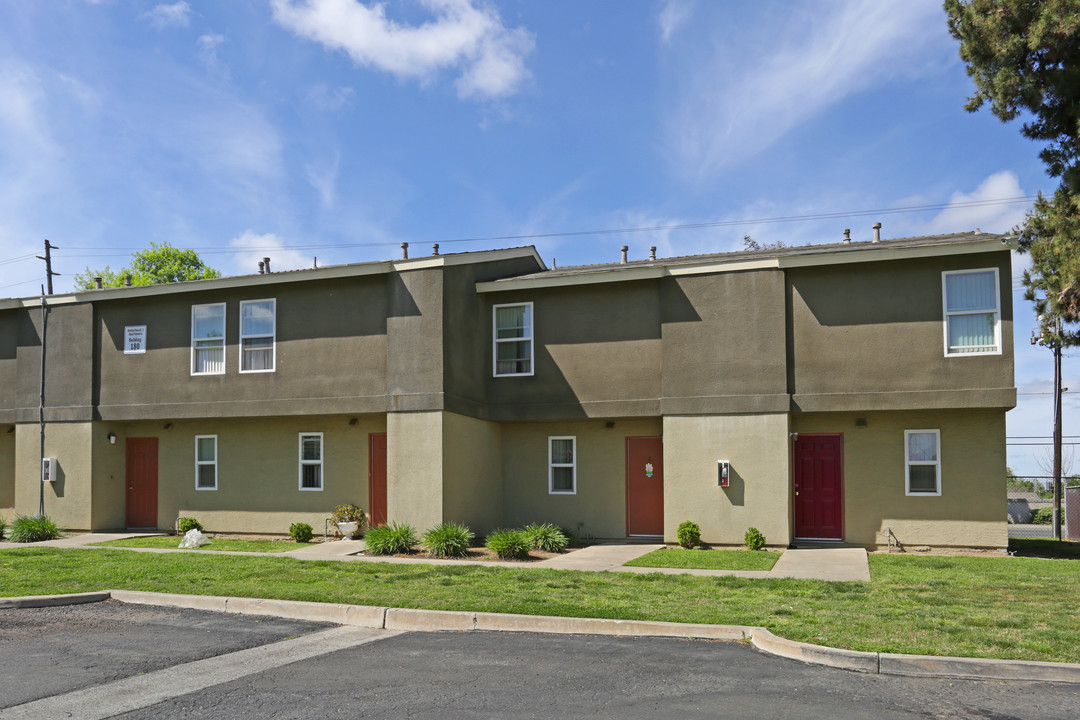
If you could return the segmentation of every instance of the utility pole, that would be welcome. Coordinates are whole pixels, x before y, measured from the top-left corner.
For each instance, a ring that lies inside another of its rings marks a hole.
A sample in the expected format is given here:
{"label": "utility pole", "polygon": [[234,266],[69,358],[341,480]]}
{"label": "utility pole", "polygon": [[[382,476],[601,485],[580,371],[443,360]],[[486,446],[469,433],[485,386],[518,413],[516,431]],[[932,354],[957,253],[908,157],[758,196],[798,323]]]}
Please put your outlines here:
{"label": "utility pole", "polygon": [[1033,331],[1031,340],[1032,344],[1038,344],[1051,348],[1054,358],[1054,423],[1053,440],[1054,444],[1053,467],[1053,511],[1052,526],[1055,539],[1060,541],[1062,537],[1061,517],[1062,481],[1062,382],[1061,365],[1063,338],[1063,326],[1061,318],[1056,317],[1050,334],[1040,321],[1040,329],[1037,333]]}
{"label": "utility pole", "polygon": [[41,339],[40,362],[39,398],[40,453],[38,466],[39,472],[39,516],[44,516],[44,496],[45,492],[44,471],[45,443],[45,420],[44,416],[45,394],[46,346],[47,322],[47,312],[45,288],[41,287]]}
{"label": "utility pole", "polygon": [[46,276],[48,293],[49,295],[53,294],[53,276],[61,274],[52,270],[51,259],[51,250],[60,248],[51,245],[51,244],[46,238],[44,241],[45,256],[36,256],[36,257],[45,261],[46,265]]}

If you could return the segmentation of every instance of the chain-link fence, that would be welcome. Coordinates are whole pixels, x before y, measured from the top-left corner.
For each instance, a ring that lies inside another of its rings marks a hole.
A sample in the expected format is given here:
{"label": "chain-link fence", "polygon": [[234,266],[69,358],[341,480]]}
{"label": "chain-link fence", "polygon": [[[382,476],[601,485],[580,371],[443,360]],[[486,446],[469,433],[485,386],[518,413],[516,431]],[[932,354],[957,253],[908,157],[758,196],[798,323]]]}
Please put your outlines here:
{"label": "chain-link fence", "polygon": [[[1010,476],[1007,480],[1009,537],[1039,538],[1054,539],[1053,514],[1053,478],[1045,476]],[[1062,538],[1080,541],[1080,477],[1062,478],[1062,507],[1061,528]]]}

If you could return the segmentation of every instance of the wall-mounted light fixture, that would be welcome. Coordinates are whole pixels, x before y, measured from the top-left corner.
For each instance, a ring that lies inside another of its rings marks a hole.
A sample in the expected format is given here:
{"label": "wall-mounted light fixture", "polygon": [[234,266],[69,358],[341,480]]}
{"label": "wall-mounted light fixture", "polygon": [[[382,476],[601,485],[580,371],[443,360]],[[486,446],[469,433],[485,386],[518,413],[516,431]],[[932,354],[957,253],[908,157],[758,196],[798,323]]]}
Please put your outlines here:
{"label": "wall-mounted light fixture", "polygon": [[356,426],[358,423],[358,418],[356,417],[352,417],[347,423],[351,426]]}
{"label": "wall-mounted light fixture", "polygon": [[115,444],[116,442],[117,437],[115,433],[114,432],[110,432],[107,434],[107,438],[110,444]]}
{"label": "wall-mounted light fixture", "polygon": [[173,427],[173,423],[172,422],[168,422],[164,425],[164,429],[167,430],[171,429]]}

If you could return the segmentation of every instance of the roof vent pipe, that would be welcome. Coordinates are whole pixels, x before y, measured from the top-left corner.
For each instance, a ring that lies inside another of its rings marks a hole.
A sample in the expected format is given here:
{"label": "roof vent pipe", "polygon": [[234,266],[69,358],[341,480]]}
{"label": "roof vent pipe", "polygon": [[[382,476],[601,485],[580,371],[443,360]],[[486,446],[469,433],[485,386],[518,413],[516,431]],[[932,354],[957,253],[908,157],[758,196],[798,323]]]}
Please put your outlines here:
{"label": "roof vent pipe", "polygon": [[882,222],[877,222],[873,224],[873,243],[879,243],[881,240],[881,234]]}
{"label": "roof vent pipe", "polygon": [[125,286],[127,287],[131,287],[132,285],[132,276],[131,274],[127,274],[126,276],[125,274]]}
{"label": "roof vent pipe", "polygon": [[851,240],[851,235],[850,237],[851,229],[844,229],[843,233],[844,235],[843,244],[850,244]]}
{"label": "roof vent pipe", "polygon": [[408,242],[402,242],[400,246],[402,251],[402,259],[408,259]]}
{"label": "roof vent pipe", "polygon": [[264,257],[263,260],[264,269],[266,274],[271,274],[271,265],[269,257]]}
{"label": "roof vent pipe", "polygon": [[95,285],[96,289],[100,290],[103,289],[103,278],[99,276],[94,278]]}
{"label": "roof vent pipe", "polygon": [[440,244],[437,243],[433,244],[433,255],[437,256],[438,254],[439,256],[439,245]]}
{"label": "roof vent pipe", "polygon": [[656,250],[657,250],[656,246],[651,246],[650,249],[650,254],[649,258],[652,262],[656,260]]}
{"label": "roof vent pipe", "polygon": [[258,265],[258,272],[259,274],[263,274],[265,273],[265,269],[264,262],[259,260]]}
{"label": "roof vent pipe", "polygon": [[628,262],[628,246],[624,245],[625,246],[621,246],[621,263],[624,264]]}

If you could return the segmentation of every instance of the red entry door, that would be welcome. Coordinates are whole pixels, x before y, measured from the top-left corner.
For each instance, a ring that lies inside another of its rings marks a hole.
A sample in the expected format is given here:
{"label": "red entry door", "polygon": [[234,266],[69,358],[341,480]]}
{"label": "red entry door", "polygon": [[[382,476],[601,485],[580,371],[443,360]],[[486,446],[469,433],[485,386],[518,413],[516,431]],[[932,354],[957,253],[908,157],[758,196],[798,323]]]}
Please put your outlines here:
{"label": "red entry door", "polygon": [[627,447],[627,534],[633,536],[662,536],[664,531],[663,504],[663,446],[661,437],[628,437],[626,441]]}
{"label": "red entry door", "polygon": [[158,487],[158,438],[153,437],[145,438],[127,438],[126,443],[126,523],[129,528],[157,528],[158,524],[157,491]]}
{"label": "red entry door", "polygon": [[387,435],[383,433],[371,433],[369,439],[369,526],[385,525],[387,521]]}
{"label": "red entry door", "polygon": [[794,454],[794,494],[795,536],[802,539],[828,539],[843,540],[842,518],[843,510],[842,435],[799,435],[795,441]]}

